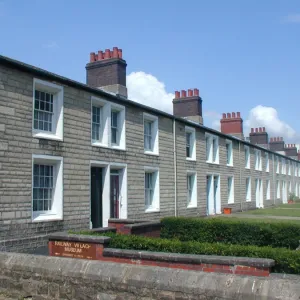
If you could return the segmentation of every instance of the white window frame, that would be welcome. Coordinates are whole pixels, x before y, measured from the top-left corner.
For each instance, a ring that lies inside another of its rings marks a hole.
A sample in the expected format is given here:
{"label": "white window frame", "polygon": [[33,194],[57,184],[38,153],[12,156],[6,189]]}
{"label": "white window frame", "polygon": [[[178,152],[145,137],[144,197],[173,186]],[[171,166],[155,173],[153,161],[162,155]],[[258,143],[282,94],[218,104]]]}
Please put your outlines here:
{"label": "white window frame", "polygon": [[[31,210],[32,214],[32,222],[46,221],[63,220],[63,157],[56,156],[42,155],[38,155],[32,154],[32,193],[31,197],[32,201],[32,206]],[[39,212],[40,211],[33,211],[33,181],[34,183],[33,172],[34,164],[39,164],[52,165],[54,166],[53,171],[53,193],[52,206],[51,210]]]}
{"label": "white window frame", "polygon": [[190,156],[187,156],[187,152],[186,155],[186,160],[196,161],[196,132],[195,128],[190,127],[186,126],[185,127],[185,147],[186,145],[186,135],[187,133],[190,134]]}
{"label": "white window frame", "polygon": [[[228,176],[227,179],[227,184],[228,200],[228,204],[233,204],[234,202],[234,177],[232,176]],[[229,179],[230,181],[230,187],[229,184]]]}
{"label": "white window frame", "polygon": [[282,163],[281,168],[281,174],[286,175],[286,163],[285,158],[281,158],[281,165]]}
{"label": "white window frame", "polygon": [[251,190],[251,177],[247,177],[246,180],[246,202],[251,202],[251,195],[252,197],[251,193],[252,195]]}
{"label": "white window frame", "polygon": [[[125,115],[126,113],[125,106],[109,102],[101,98],[96,97],[92,96],[91,99],[91,145],[97,147],[101,147],[110,148],[118,150],[122,150],[126,151],[126,124]],[[92,133],[93,119],[92,121],[93,106],[100,107],[101,109],[101,113],[100,140],[93,140]],[[117,135],[118,143],[114,145],[111,140],[111,111],[118,111],[118,137]]]}
{"label": "white window frame", "polygon": [[[144,198],[145,212],[148,213],[155,212],[159,212],[160,210],[160,187],[159,172],[159,168],[151,167],[144,167]],[[152,204],[148,206],[146,206],[145,191],[145,177],[146,173],[152,173],[155,175],[153,193],[153,197]]]}
{"label": "white window frame", "polygon": [[255,170],[258,171],[262,171],[262,163],[261,154],[261,150],[255,149]]}
{"label": "white window frame", "polygon": [[[63,123],[64,107],[64,87],[50,82],[41,80],[34,77],[33,82],[33,100],[32,123],[32,136],[35,138],[47,139],[52,140],[63,141]],[[53,106],[52,127],[52,131],[45,131],[37,129],[34,129],[34,123],[35,101],[35,91],[37,90],[53,94]]]}
{"label": "white window frame", "polygon": [[210,133],[206,133],[205,135],[206,141],[206,162],[208,163],[215,164],[219,164],[219,137],[211,134]]}
{"label": "white window frame", "polygon": [[270,171],[270,165],[269,161],[270,163],[269,154],[267,151],[265,154],[265,168],[266,166],[265,171],[268,172]]}
{"label": "white window frame", "polygon": [[281,190],[280,187],[281,189],[280,184],[280,180],[276,180],[276,199],[280,199],[280,192]]}
{"label": "white window frame", "polygon": [[291,176],[291,163],[288,159],[288,175]]}
{"label": "white window frame", "polygon": [[266,182],[266,200],[270,200],[271,198],[271,190],[270,183],[270,179],[267,179]]}
{"label": "white window frame", "polygon": [[246,145],[244,146],[245,162],[245,167],[246,169],[250,169],[251,165],[250,164],[250,147]]}
{"label": "white window frame", "polygon": [[294,176],[297,177],[298,176],[298,172],[297,165],[294,161],[293,165],[294,167]]}
{"label": "white window frame", "polygon": [[[158,117],[156,116],[145,113],[143,113],[143,124],[144,140],[144,152],[145,154],[154,155],[159,155],[159,130]],[[151,148],[149,149],[145,149],[145,122],[150,122],[151,124]]]}
{"label": "white window frame", "polygon": [[[194,171],[187,171],[187,178],[186,176],[187,184],[187,208],[196,208],[197,206],[197,173]],[[191,194],[191,198],[189,195],[189,191],[188,186],[189,188],[189,184],[188,182],[189,178],[192,178],[192,185],[191,190],[192,188]]]}
{"label": "white window frame", "polygon": [[275,158],[276,169],[276,173],[279,174],[280,172],[279,159],[277,155]]}
{"label": "white window frame", "polygon": [[[233,142],[230,140],[226,140],[226,165],[229,166],[233,166]],[[228,149],[227,147],[228,144]]]}

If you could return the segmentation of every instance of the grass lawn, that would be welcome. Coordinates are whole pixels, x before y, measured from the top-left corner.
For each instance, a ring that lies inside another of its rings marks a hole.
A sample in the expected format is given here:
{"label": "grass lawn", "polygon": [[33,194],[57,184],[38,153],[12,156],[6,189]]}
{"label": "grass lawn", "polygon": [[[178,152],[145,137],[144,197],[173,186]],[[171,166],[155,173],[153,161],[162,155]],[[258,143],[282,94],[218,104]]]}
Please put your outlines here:
{"label": "grass lawn", "polygon": [[300,217],[300,205],[298,204],[286,204],[275,208],[271,208],[261,209],[251,210],[240,213],[243,214],[260,215],[273,216],[283,216],[296,217]]}

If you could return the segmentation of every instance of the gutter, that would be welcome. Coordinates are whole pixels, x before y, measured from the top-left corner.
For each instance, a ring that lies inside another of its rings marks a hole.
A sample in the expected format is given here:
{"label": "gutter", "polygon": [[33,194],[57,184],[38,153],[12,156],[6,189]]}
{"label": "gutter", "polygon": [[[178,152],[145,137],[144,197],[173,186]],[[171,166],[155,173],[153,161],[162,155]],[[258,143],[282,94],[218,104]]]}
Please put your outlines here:
{"label": "gutter", "polygon": [[177,216],[177,163],[176,146],[176,121],[173,117],[173,148],[174,166],[174,214],[176,218]]}

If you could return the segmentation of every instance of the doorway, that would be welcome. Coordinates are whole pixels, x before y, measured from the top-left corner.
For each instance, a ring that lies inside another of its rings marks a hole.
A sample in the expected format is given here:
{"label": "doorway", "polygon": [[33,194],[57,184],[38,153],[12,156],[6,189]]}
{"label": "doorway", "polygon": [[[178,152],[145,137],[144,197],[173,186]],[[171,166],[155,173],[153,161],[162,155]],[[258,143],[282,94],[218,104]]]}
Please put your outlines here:
{"label": "doorway", "polygon": [[110,177],[110,218],[119,218],[120,214],[120,198],[119,200],[120,194],[120,177],[119,170],[111,170]]}
{"label": "doorway", "polygon": [[256,207],[258,208],[262,208],[264,207],[263,200],[263,193],[262,180],[260,179],[255,179],[256,193]]}
{"label": "doorway", "polygon": [[103,213],[102,199],[103,189],[103,168],[97,167],[92,167],[91,170],[91,227],[94,228],[98,228],[103,226],[103,221],[102,217]]}
{"label": "doorway", "polygon": [[207,204],[207,215],[210,215],[221,214],[221,207],[219,182],[220,180],[220,176],[218,175],[207,175],[206,179],[207,183],[206,182]]}

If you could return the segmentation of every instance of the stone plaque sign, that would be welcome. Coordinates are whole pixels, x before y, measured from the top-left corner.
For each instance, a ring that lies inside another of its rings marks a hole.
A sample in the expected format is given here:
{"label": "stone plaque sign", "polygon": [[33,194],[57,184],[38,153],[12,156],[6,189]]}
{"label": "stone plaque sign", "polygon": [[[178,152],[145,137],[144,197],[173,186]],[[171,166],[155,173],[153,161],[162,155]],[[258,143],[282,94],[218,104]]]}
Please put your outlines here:
{"label": "stone plaque sign", "polygon": [[84,243],[80,242],[58,241],[51,241],[52,247],[52,256],[58,256],[74,258],[90,259],[92,260],[96,259],[96,244]]}

